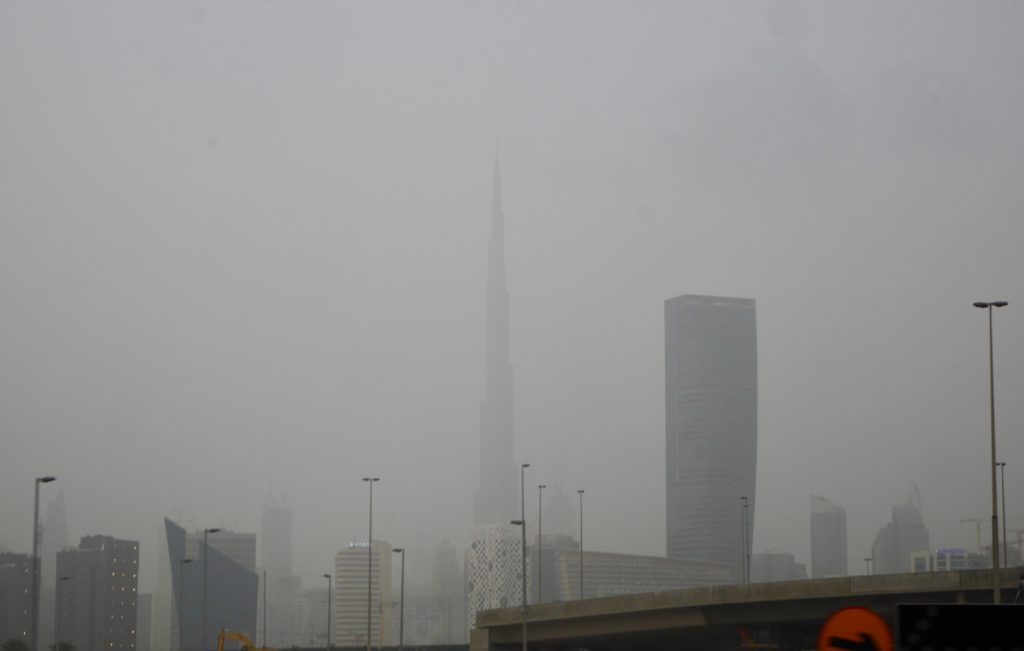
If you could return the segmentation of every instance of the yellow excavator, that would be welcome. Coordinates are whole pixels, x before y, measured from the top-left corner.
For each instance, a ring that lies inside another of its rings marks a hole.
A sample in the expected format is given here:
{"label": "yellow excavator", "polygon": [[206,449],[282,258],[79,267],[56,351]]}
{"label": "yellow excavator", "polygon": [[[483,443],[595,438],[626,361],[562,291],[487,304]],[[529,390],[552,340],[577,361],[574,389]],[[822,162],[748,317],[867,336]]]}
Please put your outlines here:
{"label": "yellow excavator", "polygon": [[233,640],[238,642],[241,646],[241,651],[277,651],[276,649],[265,647],[256,647],[250,639],[242,633],[235,631],[225,629],[221,629],[218,636],[217,651],[224,651],[224,644],[226,640]]}

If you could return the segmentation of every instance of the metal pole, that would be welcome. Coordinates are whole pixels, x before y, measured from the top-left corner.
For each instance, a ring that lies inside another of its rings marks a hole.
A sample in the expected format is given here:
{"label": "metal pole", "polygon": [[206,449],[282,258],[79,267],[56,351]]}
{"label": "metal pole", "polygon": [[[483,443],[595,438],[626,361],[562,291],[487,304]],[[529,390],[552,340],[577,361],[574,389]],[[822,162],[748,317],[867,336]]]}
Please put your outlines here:
{"label": "metal pole", "polygon": [[401,554],[400,587],[400,631],[399,648],[404,650],[404,570],[405,548],[397,549]]}
{"label": "metal pole", "polygon": [[526,564],[526,523],[524,519],[521,524],[522,566],[522,650],[527,651],[528,647],[527,626],[527,596],[526,589],[527,585]]}
{"label": "metal pole", "polygon": [[580,517],[580,545],[579,568],[579,598],[582,599],[584,595],[583,572],[583,557],[584,553],[583,540],[583,498],[584,490],[578,488]]}
{"label": "metal pole", "polygon": [[31,651],[38,651],[38,624],[40,563],[38,558],[39,536],[39,484],[53,482],[56,478],[52,476],[36,477],[34,483],[34,509],[33,534],[31,566],[32,578],[31,584],[32,588],[31,615]]}
{"label": "metal pole", "polygon": [[992,539],[993,561],[993,597],[995,605],[1000,603],[999,576],[999,536],[998,525],[996,479],[996,449],[995,426],[994,395],[994,364],[993,339],[992,305],[988,307],[989,325],[990,381],[990,411],[992,468],[991,466],[992,502]]}
{"label": "metal pole", "polygon": [[377,477],[364,477],[363,481],[369,483],[369,528],[368,551],[368,585],[367,608],[367,651],[371,651],[372,647],[372,574],[373,514],[373,506],[372,494],[373,484],[380,479]]}
{"label": "metal pole", "polygon": [[1008,541],[1007,534],[1006,504],[1005,491],[1005,470],[1006,462],[997,463],[1000,467],[1001,483],[1002,522],[1003,532],[1003,543],[1002,567],[1009,567],[1008,558],[1007,545]]}
{"label": "metal pole", "polygon": [[870,563],[871,559],[872,558],[868,557],[863,559],[865,563],[866,575],[870,575]]}
{"label": "metal pole", "polygon": [[184,651],[185,647],[184,638],[184,612],[183,608],[184,600],[184,566],[194,560],[190,558],[182,558],[179,562],[179,599],[178,610],[179,642],[179,651]]}
{"label": "metal pole", "polygon": [[327,578],[328,582],[327,605],[327,637],[326,648],[330,651],[332,643],[331,630],[331,609],[332,587],[331,575],[325,573],[322,577]]}
{"label": "metal pole", "polygon": [[268,647],[266,628],[267,630],[267,571],[263,569],[263,617],[262,615],[263,623],[262,632],[263,646]]}
{"label": "metal pole", "polygon": [[994,301],[990,302],[974,302],[975,307],[987,309],[988,313],[989,327],[990,386],[990,416],[991,438],[991,480],[992,502],[992,569],[993,603],[1000,604],[1000,581],[999,572],[1000,568],[997,485],[996,472],[996,437],[994,395],[994,355],[992,307],[1006,307],[1007,301]]}
{"label": "metal pole", "polygon": [[32,556],[31,570],[32,574],[31,635],[31,651],[38,651],[37,637],[38,633],[39,564],[38,560],[39,516],[39,489],[40,479],[36,478],[34,484],[34,506]]}
{"label": "metal pole", "polygon": [[749,502],[747,496],[741,496],[742,504],[741,508],[742,524],[742,533],[743,539],[741,565],[742,577],[744,585],[749,585],[750,581],[750,558],[748,528],[748,512]]}
{"label": "metal pole", "polygon": [[202,616],[201,639],[201,647],[203,651],[206,651],[207,606],[207,573],[208,561],[207,557],[208,547],[208,530],[204,528],[203,537],[203,548],[202,552],[203,564],[202,589]]}
{"label": "metal pole", "polygon": [[542,567],[543,563],[542,552],[542,492],[546,485],[538,485],[538,518],[537,571],[538,592],[537,603],[543,603],[542,578]]}

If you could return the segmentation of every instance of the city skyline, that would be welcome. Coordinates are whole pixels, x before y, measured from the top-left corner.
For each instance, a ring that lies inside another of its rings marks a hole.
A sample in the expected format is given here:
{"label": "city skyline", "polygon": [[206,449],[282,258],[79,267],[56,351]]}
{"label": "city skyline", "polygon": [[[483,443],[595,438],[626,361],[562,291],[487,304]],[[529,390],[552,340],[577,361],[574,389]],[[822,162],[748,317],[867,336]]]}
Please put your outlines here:
{"label": "city skyline", "polygon": [[585,490],[587,548],[652,556],[665,554],[663,300],[682,293],[756,297],[758,304],[758,495],[753,553],[782,549],[809,563],[808,494],[826,495],[847,510],[849,566],[855,572],[911,480],[928,500],[927,524],[935,546],[977,549],[974,519],[989,519],[987,322],[974,300],[1008,300],[994,317],[995,399],[999,462],[1006,462],[1007,518],[1022,516],[1014,497],[1024,478],[1024,410],[1024,350],[1018,334],[1022,185],[1024,79],[1016,72],[1024,10],[1014,5],[837,3],[690,4],[431,3],[430,9],[362,3],[129,7],[101,0],[86,6],[13,3],[0,6],[0,75],[8,88],[0,201],[0,291],[8,317],[0,347],[0,422],[9,454],[0,455],[0,543],[15,553],[30,550],[34,478],[56,475],[41,491],[40,510],[64,490],[69,539],[99,532],[140,542],[140,591],[154,591],[163,515],[191,531],[214,527],[257,533],[268,493],[293,511],[294,573],[314,587],[340,545],[367,536],[364,476],[374,474],[375,533],[407,549],[408,583],[427,583],[434,545],[446,537],[463,553],[480,479],[478,446],[485,371],[485,293],[495,137],[501,142],[516,437],[513,463],[528,462],[526,519],[535,520],[538,483]]}

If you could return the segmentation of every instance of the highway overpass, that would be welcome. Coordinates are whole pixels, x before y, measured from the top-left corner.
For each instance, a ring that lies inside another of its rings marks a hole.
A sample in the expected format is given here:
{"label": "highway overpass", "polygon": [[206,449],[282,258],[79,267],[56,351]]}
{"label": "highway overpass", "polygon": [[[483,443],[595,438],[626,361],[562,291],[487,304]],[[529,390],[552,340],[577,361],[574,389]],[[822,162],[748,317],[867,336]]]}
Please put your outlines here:
{"label": "highway overpass", "polygon": [[[814,649],[818,631],[828,615],[846,606],[863,606],[874,610],[890,621],[896,603],[992,603],[992,575],[990,570],[967,571],[847,577],[758,584],[705,587],[673,591],[615,596],[529,606],[527,638],[531,650],[589,649],[595,651],[691,649],[706,651],[749,649]],[[470,641],[470,651],[522,648],[522,609],[506,608],[479,612]],[[1001,571],[1002,602],[1013,602],[1022,570],[1015,568]]]}

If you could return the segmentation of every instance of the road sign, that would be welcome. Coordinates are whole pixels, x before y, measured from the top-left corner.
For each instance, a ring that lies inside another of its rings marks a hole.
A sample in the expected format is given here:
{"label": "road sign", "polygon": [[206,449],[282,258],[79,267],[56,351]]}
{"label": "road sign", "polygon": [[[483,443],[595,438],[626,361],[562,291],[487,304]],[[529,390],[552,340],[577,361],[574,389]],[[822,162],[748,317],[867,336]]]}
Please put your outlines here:
{"label": "road sign", "polygon": [[818,636],[817,647],[818,651],[892,651],[893,641],[890,629],[885,620],[872,610],[861,607],[848,607],[840,610],[832,614],[823,626]]}

